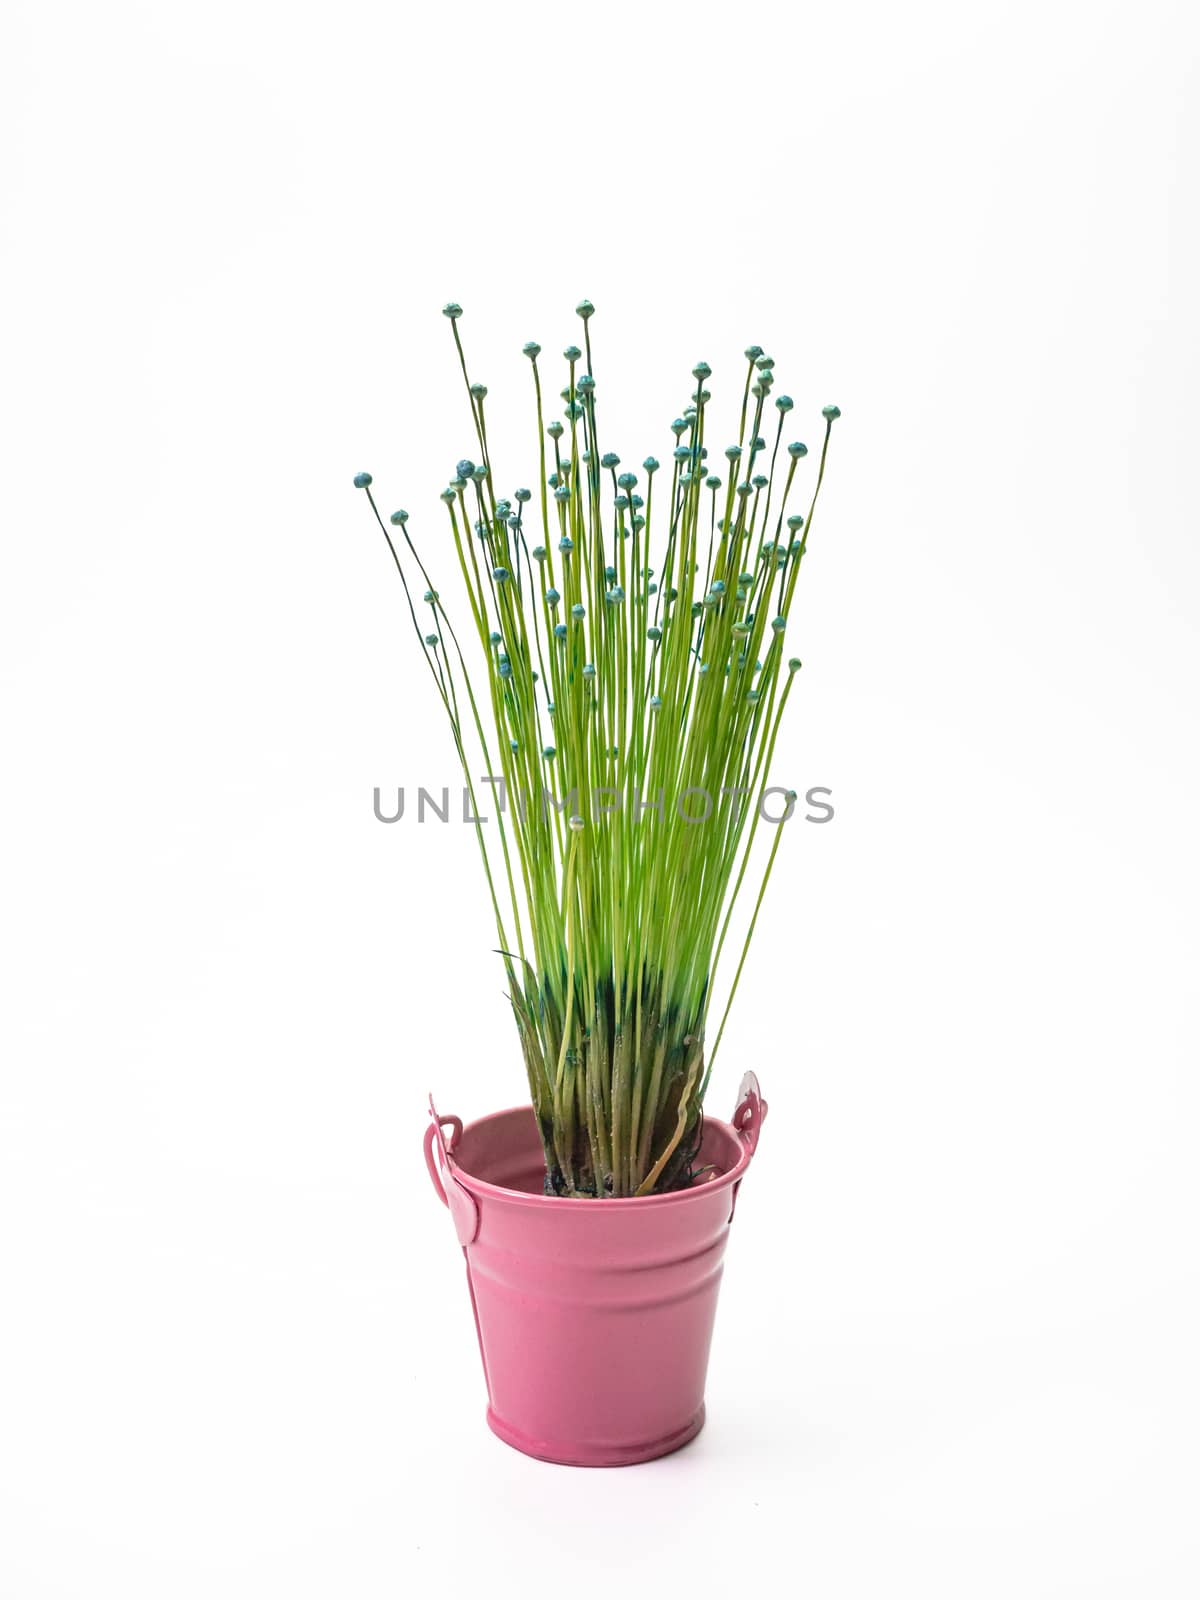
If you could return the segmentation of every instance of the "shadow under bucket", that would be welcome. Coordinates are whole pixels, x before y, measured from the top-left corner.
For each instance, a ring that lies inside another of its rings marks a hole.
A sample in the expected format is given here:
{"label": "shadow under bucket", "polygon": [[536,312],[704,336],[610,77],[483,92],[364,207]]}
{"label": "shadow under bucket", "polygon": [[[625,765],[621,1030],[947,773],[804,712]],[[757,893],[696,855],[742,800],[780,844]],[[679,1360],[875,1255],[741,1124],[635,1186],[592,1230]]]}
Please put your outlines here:
{"label": "shadow under bucket", "polygon": [[425,1135],[425,1158],[438,1195],[449,1207],[464,1254],[489,1398],[488,1424],[502,1440],[529,1455],[572,1466],[628,1465],[668,1453],[689,1442],[703,1425],[705,1378],[725,1247],[740,1185],[756,1146],[767,1107],[752,1072],[744,1079],[732,1124],[706,1115],[697,1169],[709,1168],[690,1188],[641,1198],[573,1200],[543,1195],[543,1148],[531,1106],[500,1112],[467,1125],[435,1111]]}

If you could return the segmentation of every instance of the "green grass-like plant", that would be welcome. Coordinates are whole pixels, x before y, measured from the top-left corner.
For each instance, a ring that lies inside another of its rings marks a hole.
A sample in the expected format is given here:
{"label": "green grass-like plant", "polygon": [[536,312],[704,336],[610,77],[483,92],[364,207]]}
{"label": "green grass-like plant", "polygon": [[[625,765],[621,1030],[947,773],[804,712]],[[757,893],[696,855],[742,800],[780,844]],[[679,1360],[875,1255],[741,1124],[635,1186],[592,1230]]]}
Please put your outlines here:
{"label": "green grass-like plant", "polygon": [[[808,448],[781,440],[793,401],[780,393],[769,425],[773,362],[757,345],[747,349],[737,443],[725,448],[728,482],[708,470],[708,363],[693,366],[691,400],[671,425],[675,444],[667,471],[651,456],[635,474],[601,444],[590,334],[591,303],[579,304],[584,345],[567,347],[562,419],[547,421],[539,345],[529,343],[538,437],[539,489],[498,496],[488,442],[484,387],[469,377],[455,303],[445,307],[470,404],[474,443],[441,494],[473,624],[464,647],[410,534],[407,511],[380,516],[368,472],[357,475],[391,550],[434,688],[446,713],[476,818],[480,815],[474,740],[499,800],[498,855],[477,821],[476,832],[546,1161],[546,1193],[571,1197],[630,1197],[679,1188],[691,1182],[702,1129],[702,1102],[783,832],[777,825],[712,1051],[704,1053],[714,981],[764,810],[758,802],[800,660],[784,655],[784,637],[839,408],[824,408],[824,436],[806,515],[786,509]],[[408,563],[422,576],[428,624],[419,619]],[[485,668],[467,669],[477,642]]]}

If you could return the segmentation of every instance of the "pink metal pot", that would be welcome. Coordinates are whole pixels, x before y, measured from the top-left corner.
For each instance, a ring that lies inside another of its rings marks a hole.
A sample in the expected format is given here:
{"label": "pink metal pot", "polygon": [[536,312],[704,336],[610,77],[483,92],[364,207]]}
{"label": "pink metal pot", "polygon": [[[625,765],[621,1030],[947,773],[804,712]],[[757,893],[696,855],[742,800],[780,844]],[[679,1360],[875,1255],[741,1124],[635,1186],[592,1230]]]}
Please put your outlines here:
{"label": "pink metal pot", "polygon": [[697,1168],[711,1168],[688,1189],[644,1198],[573,1200],[543,1195],[543,1150],[531,1106],[488,1115],[468,1126],[435,1110],[425,1136],[426,1161],[436,1190],[451,1212],[464,1255],[489,1397],[488,1424],[501,1439],[527,1454],[563,1464],[597,1466],[632,1464],[666,1454],[690,1441],[703,1425],[705,1377],[725,1247],[741,1181],[753,1155],[767,1108],[753,1074],[746,1074],[732,1124],[707,1116]]}

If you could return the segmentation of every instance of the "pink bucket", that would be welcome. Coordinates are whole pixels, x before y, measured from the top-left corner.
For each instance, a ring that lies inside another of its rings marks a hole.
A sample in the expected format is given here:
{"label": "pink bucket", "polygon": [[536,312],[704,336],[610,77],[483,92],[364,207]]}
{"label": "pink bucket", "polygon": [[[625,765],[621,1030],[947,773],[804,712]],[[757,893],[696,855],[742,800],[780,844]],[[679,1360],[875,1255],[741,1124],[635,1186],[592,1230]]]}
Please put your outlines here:
{"label": "pink bucket", "polygon": [[732,1124],[707,1116],[697,1167],[710,1169],[688,1189],[637,1199],[571,1200],[543,1195],[544,1154],[532,1106],[500,1112],[469,1124],[436,1113],[425,1135],[425,1158],[438,1195],[449,1207],[464,1254],[489,1398],[487,1423],[503,1441],[530,1455],[562,1464],[596,1466],[632,1464],[666,1454],[691,1441],[703,1424],[705,1379],[724,1253],[740,1184],[754,1152],[767,1109],[753,1074],[746,1074]]}

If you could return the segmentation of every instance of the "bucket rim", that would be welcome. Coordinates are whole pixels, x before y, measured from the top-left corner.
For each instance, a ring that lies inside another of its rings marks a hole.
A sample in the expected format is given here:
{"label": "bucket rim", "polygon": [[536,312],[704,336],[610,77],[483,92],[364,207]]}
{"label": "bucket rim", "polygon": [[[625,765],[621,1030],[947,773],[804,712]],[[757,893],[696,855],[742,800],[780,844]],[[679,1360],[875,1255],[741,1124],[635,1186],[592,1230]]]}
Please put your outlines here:
{"label": "bucket rim", "polygon": [[595,1198],[548,1195],[513,1189],[478,1178],[455,1159],[454,1150],[466,1132],[515,1115],[527,1115],[536,1122],[536,1113],[531,1102],[489,1113],[461,1126],[461,1134],[455,1134],[450,1149],[439,1136],[434,1142],[441,1144],[447,1165],[455,1180],[481,1198],[493,1197],[524,1206],[561,1208],[564,1201],[595,1211],[596,1215],[611,1214],[614,1208],[656,1208],[682,1204],[735,1185],[744,1175],[752,1157],[757,1139],[757,1124],[753,1138],[725,1119],[704,1112],[703,1122],[726,1132],[740,1151],[737,1162],[718,1175],[686,1188],[642,1196],[603,1197],[602,1203],[597,1204]]}

